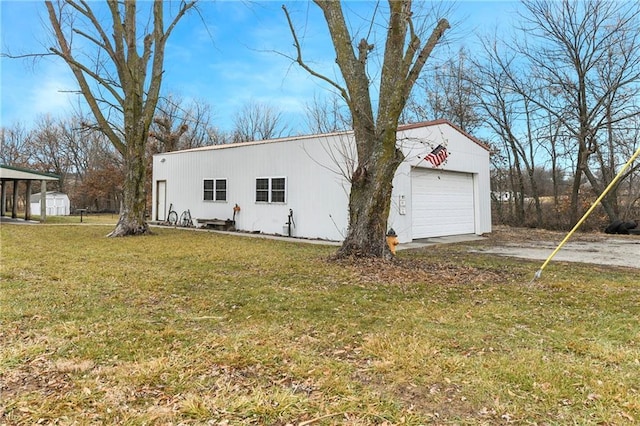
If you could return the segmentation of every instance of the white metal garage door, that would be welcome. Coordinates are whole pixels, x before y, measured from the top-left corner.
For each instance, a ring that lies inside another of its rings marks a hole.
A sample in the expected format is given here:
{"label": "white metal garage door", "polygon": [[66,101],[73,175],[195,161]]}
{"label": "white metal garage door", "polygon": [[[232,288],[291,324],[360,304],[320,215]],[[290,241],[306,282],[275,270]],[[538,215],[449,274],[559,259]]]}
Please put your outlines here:
{"label": "white metal garage door", "polygon": [[475,226],[473,178],[472,174],[425,169],[412,169],[412,229],[413,239],[451,235],[470,234],[475,232]]}

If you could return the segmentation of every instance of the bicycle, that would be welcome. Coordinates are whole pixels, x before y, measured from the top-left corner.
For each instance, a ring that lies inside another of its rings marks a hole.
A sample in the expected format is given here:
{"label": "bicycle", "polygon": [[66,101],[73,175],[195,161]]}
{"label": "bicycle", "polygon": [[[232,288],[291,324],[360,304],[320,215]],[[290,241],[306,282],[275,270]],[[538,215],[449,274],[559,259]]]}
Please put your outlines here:
{"label": "bicycle", "polygon": [[170,204],[169,211],[167,215],[167,219],[166,222],[170,225],[174,226],[177,224],[178,220],[178,215],[176,211],[172,209],[173,204]]}
{"label": "bicycle", "polygon": [[179,226],[186,227],[192,227],[194,226],[190,212],[190,210],[188,209],[182,213],[180,217]]}

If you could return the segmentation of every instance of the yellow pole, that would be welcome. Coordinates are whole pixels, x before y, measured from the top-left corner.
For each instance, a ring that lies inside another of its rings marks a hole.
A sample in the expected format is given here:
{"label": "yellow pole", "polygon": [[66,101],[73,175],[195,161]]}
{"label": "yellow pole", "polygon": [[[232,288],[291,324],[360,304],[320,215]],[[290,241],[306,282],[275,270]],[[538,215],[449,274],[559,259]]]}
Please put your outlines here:
{"label": "yellow pole", "polygon": [[621,169],[615,177],[582,217],[546,260],[540,268],[534,275],[532,282],[536,279],[540,278],[543,270],[555,255],[572,235],[581,225],[610,190],[618,181],[623,173],[640,154],[640,146],[634,154]]}

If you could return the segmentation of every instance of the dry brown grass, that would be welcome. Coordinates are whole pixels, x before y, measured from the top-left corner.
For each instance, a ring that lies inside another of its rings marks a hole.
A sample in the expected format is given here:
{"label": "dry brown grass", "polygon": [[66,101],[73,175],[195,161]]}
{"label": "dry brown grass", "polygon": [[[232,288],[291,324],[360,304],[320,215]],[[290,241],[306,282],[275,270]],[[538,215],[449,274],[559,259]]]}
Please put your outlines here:
{"label": "dry brown grass", "polygon": [[[532,264],[468,252],[469,247],[493,241],[429,247],[400,253],[394,262],[329,262],[336,248],[161,228],[151,237],[105,239],[109,226],[1,226],[2,262],[0,275],[0,424],[240,425],[245,424],[293,425],[492,424],[632,424],[640,419],[640,326],[640,292],[637,275],[625,270],[584,265],[553,265],[538,286],[528,286]],[[500,230],[494,238],[516,238],[516,231]]]}
{"label": "dry brown grass", "polygon": [[[548,230],[537,228],[522,228],[499,225],[494,227],[491,233],[487,234],[488,242],[492,244],[513,243],[533,241],[555,241],[559,242],[563,240],[568,232]],[[597,231],[591,231],[583,232],[578,229],[571,237],[571,241],[605,241],[614,237],[623,239],[640,240],[640,236],[634,235],[617,235],[613,236]]]}

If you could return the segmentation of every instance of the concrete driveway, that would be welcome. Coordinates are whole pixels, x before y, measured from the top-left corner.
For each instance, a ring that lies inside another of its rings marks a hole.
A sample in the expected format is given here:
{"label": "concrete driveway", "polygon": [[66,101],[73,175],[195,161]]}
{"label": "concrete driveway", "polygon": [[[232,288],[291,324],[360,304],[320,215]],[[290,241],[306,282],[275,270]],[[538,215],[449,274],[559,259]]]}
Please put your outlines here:
{"label": "concrete driveway", "polygon": [[0,216],[0,224],[9,224],[28,225],[32,225],[39,224],[40,222],[32,220],[27,221],[22,218],[12,218],[8,216]]}
{"label": "concrete driveway", "polygon": [[[640,236],[626,236],[622,238],[612,236],[603,238],[596,241],[568,241],[554,257],[552,261],[578,262],[582,263],[628,267],[640,269]],[[520,243],[512,242],[474,248],[474,252],[497,254],[504,256],[545,261],[553,252],[562,239],[556,241],[527,241]]]}

